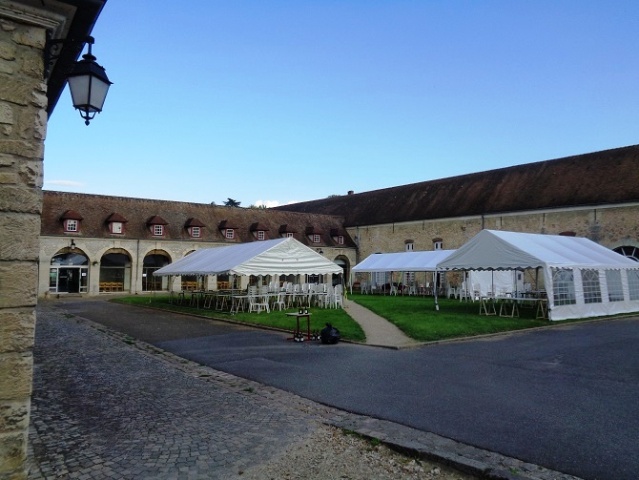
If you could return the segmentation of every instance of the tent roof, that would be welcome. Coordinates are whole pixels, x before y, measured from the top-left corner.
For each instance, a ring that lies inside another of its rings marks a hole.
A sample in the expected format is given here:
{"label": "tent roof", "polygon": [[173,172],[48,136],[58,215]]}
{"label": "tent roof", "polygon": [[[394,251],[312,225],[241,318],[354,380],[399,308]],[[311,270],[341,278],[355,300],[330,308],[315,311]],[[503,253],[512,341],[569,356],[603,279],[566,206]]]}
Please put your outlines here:
{"label": "tent roof", "polygon": [[637,263],[623,256],[586,238],[555,235],[535,234],[488,230],[483,230],[438,265],[439,270],[491,270],[522,269],[552,266],[557,267],[600,267],[617,268],[637,266]]}
{"label": "tent roof", "polygon": [[402,272],[435,271],[437,264],[451,255],[455,250],[436,250],[432,251],[421,251],[390,253],[379,253],[370,255],[351,270],[354,272],[389,272],[387,271]]}
{"label": "tent roof", "polygon": [[272,240],[252,242],[230,246],[197,250],[183,258],[158,270],[153,274],[162,276],[173,275],[205,275],[222,274],[245,275],[312,274],[322,274],[343,273],[342,268],[293,238],[281,238]]}

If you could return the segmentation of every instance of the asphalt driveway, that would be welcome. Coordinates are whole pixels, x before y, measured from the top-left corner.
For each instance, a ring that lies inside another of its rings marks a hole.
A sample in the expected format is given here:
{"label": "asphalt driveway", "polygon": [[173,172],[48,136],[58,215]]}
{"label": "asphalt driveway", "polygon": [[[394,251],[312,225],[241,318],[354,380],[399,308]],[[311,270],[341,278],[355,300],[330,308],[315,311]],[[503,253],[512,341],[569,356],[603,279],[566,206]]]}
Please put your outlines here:
{"label": "asphalt driveway", "polygon": [[639,467],[639,320],[635,318],[574,324],[548,329],[397,351],[342,343],[335,346],[288,342],[283,334],[206,320],[188,316],[119,305],[101,300],[62,300],[59,306],[70,313],[95,321],[176,354],[220,370],[293,392],[307,398],[346,410],[389,420],[587,479],[636,479]]}

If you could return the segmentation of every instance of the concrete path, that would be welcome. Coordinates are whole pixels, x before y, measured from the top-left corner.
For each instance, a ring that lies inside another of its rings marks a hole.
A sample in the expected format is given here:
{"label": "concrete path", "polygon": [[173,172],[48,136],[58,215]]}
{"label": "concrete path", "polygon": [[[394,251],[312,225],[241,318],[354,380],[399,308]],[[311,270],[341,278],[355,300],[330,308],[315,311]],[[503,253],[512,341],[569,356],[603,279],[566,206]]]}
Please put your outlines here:
{"label": "concrete path", "polygon": [[350,300],[344,299],[344,309],[362,328],[366,336],[366,344],[390,348],[405,348],[417,346],[420,343],[405,335],[400,329],[388,321],[362,306]]}

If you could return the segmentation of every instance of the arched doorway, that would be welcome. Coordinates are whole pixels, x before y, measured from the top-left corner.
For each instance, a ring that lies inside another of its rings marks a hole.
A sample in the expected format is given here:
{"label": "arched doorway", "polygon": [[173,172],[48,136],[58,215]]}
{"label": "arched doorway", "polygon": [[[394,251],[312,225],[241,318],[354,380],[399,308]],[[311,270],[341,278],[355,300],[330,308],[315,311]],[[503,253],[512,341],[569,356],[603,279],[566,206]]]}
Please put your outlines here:
{"label": "arched doorway", "polygon": [[168,276],[154,276],[153,273],[159,269],[171,263],[169,255],[165,252],[161,250],[153,250],[146,255],[143,262],[142,281],[142,291],[157,291],[168,290]]}
{"label": "arched doorway", "polygon": [[85,293],[88,291],[89,269],[89,259],[82,251],[75,249],[65,248],[53,257],[52,256],[49,277],[49,291],[53,293]]}
{"label": "arched doorway", "polygon": [[343,269],[343,273],[341,276],[338,274],[333,274],[332,279],[332,284],[335,285],[341,283],[346,284],[349,282],[350,268],[350,263],[347,257],[342,256],[338,256],[334,261],[335,264],[339,266]]}
{"label": "arched doorway", "polygon": [[100,264],[99,289],[101,293],[130,291],[131,287],[131,258],[126,250],[120,249],[113,249],[108,251],[102,256]]}

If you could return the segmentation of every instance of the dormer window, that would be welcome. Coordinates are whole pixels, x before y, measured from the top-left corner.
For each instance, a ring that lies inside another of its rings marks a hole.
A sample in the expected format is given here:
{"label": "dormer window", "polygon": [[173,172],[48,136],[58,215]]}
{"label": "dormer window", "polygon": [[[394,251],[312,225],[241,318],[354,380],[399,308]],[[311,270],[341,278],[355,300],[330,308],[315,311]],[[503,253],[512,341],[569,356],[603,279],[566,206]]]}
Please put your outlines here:
{"label": "dormer window", "polygon": [[315,243],[320,243],[321,241],[321,233],[323,233],[316,228],[312,226],[308,226],[307,228],[306,226],[306,234],[310,242]]}
{"label": "dormer window", "polygon": [[188,233],[191,238],[201,238],[202,234],[202,230],[205,225],[196,218],[190,218],[185,222],[185,227]]}
{"label": "dormer window", "polygon": [[74,219],[68,219],[64,221],[64,228],[66,232],[77,232],[79,229],[79,221]]}
{"label": "dormer window", "polygon": [[281,237],[286,238],[294,238],[294,235],[295,231],[291,226],[286,224],[282,224],[279,229],[279,233]]}
{"label": "dormer window", "polygon": [[80,224],[83,218],[80,214],[72,210],[67,210],[61,217],[64,232],[72,233],[76,233],[80,231]]}
{"label": "dormer window", "polygon": [[113,213],[108,217],[106,221],[110,234],[122,235],[124,232],[124,225],[128,220],[122,216],[116,213]]}
{"label": "dormer window", "polygon": [[149,226],[151,232],[154,237],[161,237],[165,235],[165,226],[169,224],[162,217],[158,216],[154,216],[147,221],[147,225]]}
{"label": "dormer window", "polygon": [[228,220],[222,220],[218,226],[221,233],[226,240],[235,240],[236,236],[237,225]]}
{"label": "dormer window", "polygon": [[336,228],[331,228],[330,233],[331,236],[334,242],[338,245],[344,245],[344,236],[340,229]]}
{"label": "dormer window", "polygon": [[253,235],[258,241],[262,241],[267,239],[267,233],[269,229],[267,226],[258,222],[254,222],[250,227],[250,230]]}

